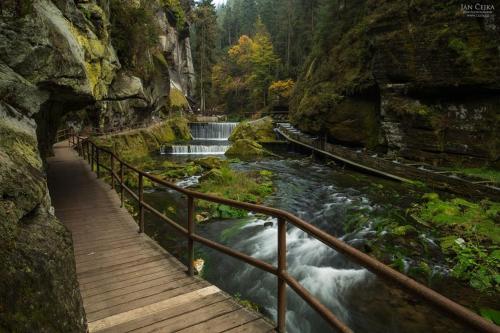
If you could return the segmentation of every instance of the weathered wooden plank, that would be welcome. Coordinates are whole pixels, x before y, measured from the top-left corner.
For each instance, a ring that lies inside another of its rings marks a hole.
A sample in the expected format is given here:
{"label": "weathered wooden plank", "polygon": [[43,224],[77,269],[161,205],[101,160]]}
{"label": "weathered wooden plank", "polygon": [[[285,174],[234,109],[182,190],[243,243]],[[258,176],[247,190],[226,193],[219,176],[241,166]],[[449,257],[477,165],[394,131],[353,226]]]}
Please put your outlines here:
{"label": "weathered wooden plank", "polygon": [[[241,307],[230,301],[222,301],[224,302],[219,302],[197,309],[193,311],[184,313],[175,317],[166,320],[160,321],[148,326],[143,327],[133,331],[137,333],[156,332],[175,332],[199,325],[201,326],[205,322],[221,316],[229,314],[238,310]],[[196,330],[196,332],[213,332],[209,330]]]}
{"label": "weathered wooden plank", "polygon": [[84,299],[84,303],[89,309],[89,311],[94,312],[114,306],[135,300],[183,287],[189,286],[198,282],[185,277],[178,277],[176,278],[164,281],[155,281],[139,284],[132,287],[119,289],[104,293],[103,295],[97,295],[86,297]]}
{"label": "weathered wooden plank", "polygon": [[224,332],[233,333],[252,333],[257,331],[262,332],[275,332],[275,330],[271,329],[270,331],[270,327],[272,327],[271,323],[261,318],[255,320],[242,325],[231,329]]}
{"label": "weathered wooden plank", "polygon": [[144,327],[200,308],[222,301],[227,300],[228,296],[220,292],[218,288],[214,286],[211,286],[191,292],[156,303],[112,316],[106,318],[89,324],[89,331],[92,332],[98,331],[103,333],[118,332],[126,332]]}
{"label": "weathered wooden plank", "polygon": [[88,246],[94,244],[107,243],[105,242],[112,241],[116,241],[126,239],[128,239],[135,236],[133,232],[126,232],[128,233],[117,234],[115,235],[111,234],[107,234],[100,236],[96,238],[89,238],[85,236],[86,237],[78,238],[74,238],[75,246],[75,248],[79,248],[83,246]]}
{"label": "weathered wooden plank", "polygon": [[131,278],[124,277],[122,281],[110,283],[107,280],[106,283],[98,285],[88,285],[80,286],[80,290],[82,294],[86,297],[95,295],[101,293],[108,292],[151,281],[172,276],[186,277],[186,273],[175,270],[170,270],[162,269],[152,273],[143,275],[136,277],[132,276]]}
{"label": "weathered wooden plank", "polygon": [[253,321],[258,318],[258,315],[243,308],[236,306],[237,310],[230,312],[225,314],[192,326],[186,328],[178,331],[183,333],[194,332],[212,332],[210,333],[222,332],[245,324]]}
{"label": "weathered wooden plank", "polygon": [[76,269],[77,273],[83,273],[89,271],[118,268],[122,265],[132,265],[139,262],[139,263],[143,260],[149,259],[157,253],[153,252],[152,253],[138,254],[132,255],[127,258],[120,259],[115,261],[111,260],[102,261],[102,262],[99,261],[93,264],[84,264],[82,265],[76,264]]}
{"label": "weathered wooden plank", "polygon": [[87,253],[93,251],[105,251],[111,249],[126,247],[131,245],[140,244],[141,244],[141,239],[137,239],[141,237],[135,237],[124,240],[115,242],[108,242],[104,244],[96,244],[90,247],[85,248],[75,249],[74,250],[75,255],[77,255]]}
{"label": "weathered wooden plank", "polygon": [[122,269],[122,268],[127,267],[133,267],[140,264],[155,261],[157,261],[165,258],[165,254],[158,254],[153,257],[149,257],[144,259],[140,259],[128,262],[121,265],[110,266],[108,267],[91,269],[84,271],[77,271],[77,273],[79,277],[90,276],[95,275],[100,273],[111,272]]}
{"label": "weathered wooden plank", "polygon": [[167,299],[187,293],[195,290],[204,288],[210,285],[206,282],[200,281],[181,287],[171,289],[145,297],[137,299],[131,302],[123,303],[94,312],[87,312],[87,320],[90,322],[105,318],[116,314],[128,311],[147,305],[155,303]]}
{"label": "weathered wooden plank", "polygon": [[157,250],[140,248],[138,249],[125,249],[108,254],[104,254],[100,256],[87,255],[83,257],[75,258],[77,266],[82,267],[86,266],[99,265],[105,265],[109,263],[113,263],[117,264],[124,260],[140,255],[144,256],[148,256],[157,254]]}
{"label": "weathered wooden plank", "polygon": [[88,276],[79,276],[80,285],[92,284],[97,283],[112,283],[120,281],[120,277],[125,276],[132,273],[139,273],[138,275],[150,269],[165,269],[165,266],[170,267],[174,267],[177,263],[170,258],[161,258],[155,261],[152,261],[130,267],[122,267],[119,269],[110,272],[106,272],[98,273]]}
{"label": "weathered wooden plank", "polygon": [[156,251],[149,246],[150,245],[133,243],[127,246],[123,247],[109,249],[98,251],[94,250],[90,250],[84,253],[79,254],[75,254],[75,259],[78,263],[82,264],[89,261],[103,260],[111,258],[118,258],[124,255],[138,253],[144,253],[150,251]]}
{"label": "weathered wooden plank", "polygon": [[80,254],[75,254],[76,259],[82,259],[90,257],[97,258],[108,257],[116,254],[134,251],[156,250],[148,244],[144,242],[138,242],[136,241],[131,243],[127,246],[121,246],[114,248],[106,248],[101,250],[95,249],[97,248],[92,248],[85,252]]}

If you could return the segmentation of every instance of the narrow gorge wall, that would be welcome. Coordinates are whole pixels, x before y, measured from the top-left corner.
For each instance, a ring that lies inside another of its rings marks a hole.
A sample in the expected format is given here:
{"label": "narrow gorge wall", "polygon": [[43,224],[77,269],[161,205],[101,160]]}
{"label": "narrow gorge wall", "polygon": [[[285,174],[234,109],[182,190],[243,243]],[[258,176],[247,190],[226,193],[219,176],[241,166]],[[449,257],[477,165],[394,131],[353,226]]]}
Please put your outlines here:
{"label": "narrow gorge wall", "polygon": [[[181,87],[188,95],[191,88],[192,73],[189,69],[189,41],[186,36],[173,38],[170,42],[181,41],[185,52],[178,66],[161,58],[156,63],[158,73],[147,81],[124,71],[112,45],[109,2],[105,0],[52,0],[5,0],[0,3],[0,332],[86,332],[86,321],[76,278],[71,236],[67,230],[55,217],[47,187],[44,160],[51,152],[57,130],[70,120],[79,126],[85,118],[101,125],[132,122],[149,117],[157,110],[170,108],[170,76],[177,71]],[[171,29],[162,33],[170,37]]]}
{"label": "narrow gorge wall", "polygon": [[499,133],[500,95],[500,30],[499,17],[494,12],[487,18],[468,18],[461,10],[463,1],[438,2],[429,0],[401,1],[356,0],[331,2],[329,21],[322,26],[315,51],[311,55],[298,83],[292,102],[292,121],[305,131],[328,134],[331,140],[355,146],[382,147],[408,158],[443,164],[488,164],[498,165],[500,149]]}
{"label": "narrow gorge wall", "polygon": [[48,191],[42,158],[48,154],[61,118],[65,113],[81,108],[106,95],[116,69],[119,65],[112,49],[104,26],[96,26],[86,19],[80,9],[86,7],[96,15],[103,15],[101,9],[94,3],[83,3],[81,8],[76,5],[63,2],[60,6],[50,1],[23,2],[23,7],[19,8],[19,2],[3,3],[0,24],[0,211],[0,330],[11,332],[86,332],[85,315],[78,289],[73,254],[71,236],[67,230],[55,217]]}
{"label": "narrow gorge wall", "polygon": [[[195,77],[189,35],[189,26],[183,10],[180,6],[170,6],[164,1],[151,1],[148,5],[148,11],[152,12],[151,24],[158,28],[155,44],[152,49],[145,51],[149,55],[142,60],[141,67],[145,67],[148,71],[142,71],[124,66],[117,75],[110,88],[110,95],[96,106],[100,115],[100,125],[106,127],[113,127],[131,123],[144,122],[154,117],[158,118],[173,111],[189,109],[188,98],[194,95]],[[133,1],[124,1],[123,4],[132,3],[128,5],[134,7]],[[111,6],[111,15],[114,15],[113,10],[114,6]],[[143,39],[149,36],[142,36]]]}

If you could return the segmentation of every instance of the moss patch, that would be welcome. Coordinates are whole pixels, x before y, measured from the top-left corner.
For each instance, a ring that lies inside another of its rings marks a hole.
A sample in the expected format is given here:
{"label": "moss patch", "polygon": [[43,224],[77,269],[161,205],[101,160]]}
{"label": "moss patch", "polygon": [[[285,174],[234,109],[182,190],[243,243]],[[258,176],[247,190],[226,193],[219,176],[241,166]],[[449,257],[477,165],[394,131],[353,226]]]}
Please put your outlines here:
{"label": "moss patch", "polygon": [[[234,200],[252,203],[262,203],[264,198],[273,192],[272,174],[268,171],[260,172],[243,172],[235,171],[226,166],[219,169],[215,169],[211,170],[207,177],[203,177],[200,182],[199,191],[221,197]],[[205,201],[199,201],[199,208],[206,211],[208,210],[212,218],[239,218],[247,216],[249,212],[224,205],[221,205]]]}
{"label": "moss patch", "polygon": [[454,168],[453,170],[463,174],[469,176],[477,177],[485,180],[497,183],[500,183],[500,171],[495,169],[484,167],[482,168]]}
{"label": "moss patch", "polygon": [[127,161],[135,161],[147,158],[150,152],[159,150],[163,144],[188,141],[191,137],[188,120],[182,117],[174,117],[159,124],[147,128],[130,131],[108,137],[95,138],[94,140],[98,145],[112,149],[116,153]]}
{"label": "moss patch", "polygon": [[189,104],[186,98],[182,92],[178,89],[174,87],[171,87],[170,94],[170,102],[173,109],[174,110],[182,110],[186,108]]}
{"label": "moss patch", "polygon": [[276,141],[276,135],[274,131],[274,126],[272,117],[266,117],[253,121],[240,123],[234,130],[229,140],[234,142],[235,141],[245,139],[255,141],[261,143],[271,142]]}
{"label": "moss patch", "polygon": [[274,154],[264,149],[258,142],[247,139],[240,139],[235,141],[225,154],[226,156],[236,158],[240,158],[244,160],[248,160],[256,158],[261,158],[265,156],[271,156]]}
{"label": "moss patch", "polygon": [[499,223],[500,217],[500,203],[485,201],[478,203],[473,203],[460,198],[449,200],[441,200],[436,194],[426,195],[427,202],[423,205],[415,208],[416,215],[430,225],[440,237],[440,245],[443,252],[447,255],[447,259],[453,267],[453,276],[461,280],[467,281],[472,287],[480,291],[492,293],[500,291],[500,276],[497,271],[500,266],[500,227]]}

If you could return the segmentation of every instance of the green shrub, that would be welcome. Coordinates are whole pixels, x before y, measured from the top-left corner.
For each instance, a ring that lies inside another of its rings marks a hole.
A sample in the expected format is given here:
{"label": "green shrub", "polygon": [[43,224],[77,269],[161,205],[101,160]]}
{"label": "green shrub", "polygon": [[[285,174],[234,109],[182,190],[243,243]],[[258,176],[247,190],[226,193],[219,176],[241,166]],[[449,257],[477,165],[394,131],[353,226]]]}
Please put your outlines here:
{"label": "green shrub", "polygon": [[136,6],[131,2],[125,2],[121,0],[110,0],[111,22],[111,32],[112,42],[117,52],[119,59],[124,67],[144,76],[148,76],[152,69],[152,62],[148,57],[158,45],[158,37],[160,33],[160,28],[157,22],[152,2],[143,0],[138,2]]}
{"label": "green shrub", "polygon": [[440,244],[443,253],[447,254],[447,259],[453,267],[452,274],[455,278],[468,282],[470,286],[482,292],[500,292],[500,275],[498,271],[500,264],[500,228],[498,221],[500,210],[500,204],[486,200],[479,203],[473,203],[461,198],[457,198],[449,200],[441,200],[437,194],[433,193],[423,196],[429,201],[416,209],[416,216],[432,226],[436,234],[441,235]]}

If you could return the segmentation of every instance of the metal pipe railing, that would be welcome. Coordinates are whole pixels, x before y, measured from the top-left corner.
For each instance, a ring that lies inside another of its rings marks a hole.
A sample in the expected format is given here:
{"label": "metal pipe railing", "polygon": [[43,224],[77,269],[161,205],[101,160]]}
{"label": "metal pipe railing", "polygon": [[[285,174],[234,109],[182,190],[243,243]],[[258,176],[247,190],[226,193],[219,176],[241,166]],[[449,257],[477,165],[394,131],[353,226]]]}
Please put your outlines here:
{"label": "metal pipe railing", "polygon": [[[288,212],[279,209],[222,198],[185,189],[146,173],[125,162],[111,151],[100,147],[87,138],[69,139],[74,144],[85,146],[87,148],[77,148],[77,152],[92,151],[91,165],[96,164],[97,174],[104,165],[100,165],[99,152],[109,154],[111,161],[112,167],[107,169],[112,180],[112,187],[116,182],[120,187],[120,199],[123,207],[125,190],[139,203],[139,232],[144,232],[144,210],[150,211],[187,238],[188,266],[188,272],[190,276],[194,275],[193,261],[194,257],[194,242],[200,243],[277,276],[278,292],[277,331],[285,332],[286,320],[286,287],[289,286],[333,327],[341,332],[352,332],[348,326],[341,321],[324,305],[287,272],[286,255],[287,250],[286,237],[286,229],[288,224],[295,226],[338,252],[343,254],[380,277],[419,297],[470,327],[481,332],[500,333],[500,328],[468,309],[358,250]],[[274,217],[278,219],[278,263],[277,267],[195,234],[194,214],[196,207],[196,200],[203,200]],[[187,229],[179,225],[144,201],[144,177],[154,183],[171,189],[186,196],[188,201],[188,208]],[[125,185],[124,174],[125,168],[137,174],[139,182],[137,194]],[[120,175],[116,174],[114,170],[114,162],[119,163]]]}

